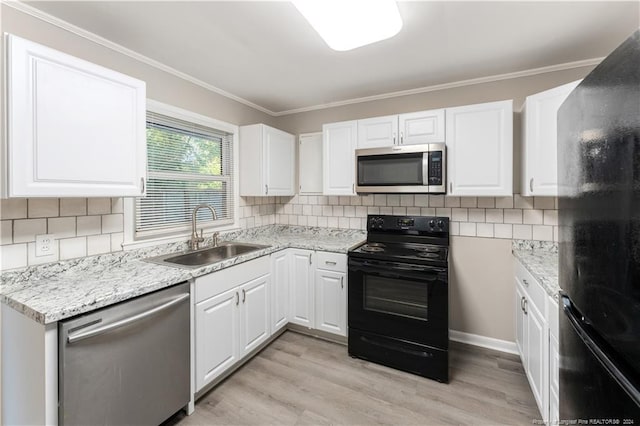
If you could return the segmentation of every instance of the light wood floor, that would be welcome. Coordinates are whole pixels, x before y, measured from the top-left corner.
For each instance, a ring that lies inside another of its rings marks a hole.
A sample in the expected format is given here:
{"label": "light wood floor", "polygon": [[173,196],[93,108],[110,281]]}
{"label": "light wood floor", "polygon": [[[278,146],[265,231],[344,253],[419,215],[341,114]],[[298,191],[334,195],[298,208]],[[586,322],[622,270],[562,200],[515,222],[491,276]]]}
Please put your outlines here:
{"label": "light wood floor", "polygon": [[532,424],[532,420],[540,417],[519,358],[515,356],[465,345],[452,343],[450,350],[450,384],[444,384],[347,356],[347,347],[288,331],[227,379],[198,401],[193,415],[178,414],[167,422],[168,425],[298,425],[334,424],[365,425],[373,424],[416,425],[458,424],[463,425]]}

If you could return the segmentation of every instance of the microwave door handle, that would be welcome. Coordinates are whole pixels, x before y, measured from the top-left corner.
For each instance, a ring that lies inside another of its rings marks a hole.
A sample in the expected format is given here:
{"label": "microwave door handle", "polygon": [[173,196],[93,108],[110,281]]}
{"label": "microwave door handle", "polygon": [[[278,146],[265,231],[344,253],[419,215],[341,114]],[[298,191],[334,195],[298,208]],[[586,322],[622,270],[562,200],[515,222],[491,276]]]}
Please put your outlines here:
{"label": "microwave door handle", "polygon": [[423,152],[422,165],[423,186],[427,187],[428,189],[429,183],[429,152],[427,151]]}

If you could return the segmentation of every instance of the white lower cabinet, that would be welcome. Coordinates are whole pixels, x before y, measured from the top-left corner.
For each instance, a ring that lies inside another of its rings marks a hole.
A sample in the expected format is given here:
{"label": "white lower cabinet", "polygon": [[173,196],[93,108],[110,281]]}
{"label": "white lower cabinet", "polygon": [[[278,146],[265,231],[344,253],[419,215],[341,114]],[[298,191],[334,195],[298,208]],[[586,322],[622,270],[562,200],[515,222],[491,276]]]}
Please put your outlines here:
{"label": "white lower cabinet", "polygon": [[241,357],[250,352],[266,340],[270,335],[269,306],[269,285],[270,275],[263,275],[245,284],[240,287],[241,299],[239,305],[240,309],[241,339]]}
{"label": "white lower cabinet", "polygon": [[271,284],[272,290],[271,311],[272,315],[271,326],[272,332],[275,332],[286,326],[289,320],[290,290],[290,264],[289,260],[290,256],[289,250],[282,250],[271,255]]}
{"label": "white lower cabinet", "polygon": [[289,322],[311,328],[314,328],[314,312],[313,295],[314,289],[313,284],[313,251],[309,250],[295,249],[290,249],[291,274],[290,277],[290,295],[291,299],[290,310],[291,308]]}
{"label": "white lower cabinet", "polygon": [[330,333],[346,336],[346,273],[317,269],[315,275],[315,328]]}
{"label": "white lower cabinet", "polygon": [[520,262],[516,260],[515,264],[516,326],[516,343],[533,394],[544,422],[548,424],[557,424],[559,417],[559,382],[558,307],[557,303],[552,297],[548,296],[542,287],[523,266]]}

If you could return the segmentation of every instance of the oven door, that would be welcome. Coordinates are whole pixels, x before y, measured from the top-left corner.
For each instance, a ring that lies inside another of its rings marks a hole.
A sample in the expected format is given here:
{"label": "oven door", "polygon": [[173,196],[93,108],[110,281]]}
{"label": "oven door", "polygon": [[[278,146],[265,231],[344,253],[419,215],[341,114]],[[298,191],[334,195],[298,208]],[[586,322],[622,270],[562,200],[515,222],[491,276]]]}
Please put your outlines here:
{"label": "oven door", "polygon": [[443,268],[394,262],[353,258],[349,258],[349,278],[348,321],[350,329],[373,332],[377,334],[444,349],[448,349],[448,283],[447,270]]}

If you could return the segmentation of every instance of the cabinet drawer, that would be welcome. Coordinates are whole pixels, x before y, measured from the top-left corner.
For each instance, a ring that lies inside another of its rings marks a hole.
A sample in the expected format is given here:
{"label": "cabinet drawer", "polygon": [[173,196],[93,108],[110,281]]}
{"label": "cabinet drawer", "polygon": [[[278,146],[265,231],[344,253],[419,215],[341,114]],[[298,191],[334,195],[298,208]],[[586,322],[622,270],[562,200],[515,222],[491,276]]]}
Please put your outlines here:
{"label": "cabinet drawer", "polygon": [[544,316],[546,316],[545,303],[548,296],[541,286],[525,268],[519,261],[516,261],[516,278],[521,284],[525,292],[530,304],[534,304],[540,313]]}
{"label": "cabinet drawer", "polygon": [[269,274],[270,268],[270,256],[262,256],[262,257],[200,277],[196,278],[195,283],[195,303],[198,303],[211,297],[220,294],[248,281],[263,275]]}
{"label": "cabinet drawer", "polygon": [[317,261],[316,268],[321,269],[339,272],[347,272],[347,257],[345,254],[328,252],[317,252]]}

